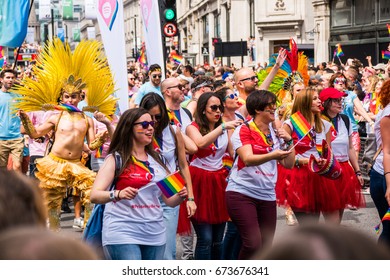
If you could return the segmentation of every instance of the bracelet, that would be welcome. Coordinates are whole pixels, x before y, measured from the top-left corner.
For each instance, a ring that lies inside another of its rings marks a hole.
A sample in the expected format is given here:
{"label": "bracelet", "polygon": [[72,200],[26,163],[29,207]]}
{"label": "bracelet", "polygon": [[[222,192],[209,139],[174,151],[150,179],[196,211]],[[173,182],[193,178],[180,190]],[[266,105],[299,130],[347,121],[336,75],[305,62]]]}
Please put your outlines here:
{"label": "bracelet", "polygon": [[223,121],[221,126],[222,128],[222,135],[226,130],[226,126],[224,122]]}
{"label": "bracelet", "polygon": [[295,164],[298,168],[299,166],[299,159],[297,158],[295,158]]}
{"label": "bracelet", "polygon": [[289,146],[293,144],[293,138],[289,139],[291,140],[284,142]]}
{"label": "bracelet", "polygon": [[385,172],[384,175],[385,176],[388,174],[390,174],[390,170],[389,172]]}
{"label": "bracelet", "polygon": [[95,150],[99,148],[103,145],[105,141],[100,137],[97,138],[90,143],[90,150]]}
{"label": "bracelet", "polygon": [[121,190],[119,190],[117,194],[117,198],[116,199],[117,201],[121,200],[120,195]]}
{"label": "bracelet", "polygon": [[188,197],[187,200],[190,201],[194,201],[194,198],[192,198]]}
{"label": "bracelet", "polygon": [[360,170],[359,170],[355,172],[356,177],[357,176],[361,176],[362,174]]}

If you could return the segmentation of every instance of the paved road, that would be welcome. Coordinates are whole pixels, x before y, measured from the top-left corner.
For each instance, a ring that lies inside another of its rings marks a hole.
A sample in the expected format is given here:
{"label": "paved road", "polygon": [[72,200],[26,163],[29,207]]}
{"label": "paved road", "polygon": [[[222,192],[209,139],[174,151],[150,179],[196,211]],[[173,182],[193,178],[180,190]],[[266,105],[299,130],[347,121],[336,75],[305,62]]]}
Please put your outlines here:
{"label": "paved road", "polygon": [[[366,203],[366,208],[359,209],[355,211],[347,209],[345,211],[341,225],[347,227],[354,229],[363,233],[374,240],[377,240],[378,237],[375,232],[374,228],[379,222],[379,218],[377,214],[376,209],[372,200],[369,195],[365,195]],[[71,237],[75,239],[80,239],[83,234],[79,231],[72,228],[73,220],[73,213],[67,214],[63,212],[61,220],[61,230],[60,234],[66,235]],[[274,243],[281,239],[292,230],[293,230],[294,226],[287,226],[285,221],[284,208],[278,208],[277,215],[277,226]],[[181,249],[179,243],[177,249],[179,254]]]}

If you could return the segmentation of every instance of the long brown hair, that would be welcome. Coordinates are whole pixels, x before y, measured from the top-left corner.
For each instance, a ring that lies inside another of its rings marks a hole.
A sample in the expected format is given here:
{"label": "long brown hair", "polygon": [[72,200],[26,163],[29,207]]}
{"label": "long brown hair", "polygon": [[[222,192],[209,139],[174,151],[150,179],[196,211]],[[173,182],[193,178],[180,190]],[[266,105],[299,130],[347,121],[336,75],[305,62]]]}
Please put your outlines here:
{"label": "long brown hair", "polygon": [[[149,114],[147,110],[143,108],[134,108],[125,111],[120,118],[117,126],[113,135],[109,149],[109,153],[113,154],[114,152],[118,152],[122,159],[122,166],[119,174],[123,172],[123,170],[133,163],[132,156],[134,135],[133,130],[134,124],[139,118],[145,114]],[[146,153],[152,156],[154,160],[158,162],[168,173],[170,173],[168,169],[159,155],[153,148],[152,143],[149,143],[145,148]]]}
{"label": "long brown hair", "polygon": [[315,92],[319,93],[319,89],[312,87],[308,87],[295,96],[293,105],[291,113],[291,115],[295,113],[296,112],[300,111],[301,113],[306,119],[310,124],[314,121],[315,127],[314,125],[314,129],[317,133],[321,133],[323,131],[324,127],[323,123],[321,119],[321,114],[320,112],[316,113],[317,114],[312,113],[311,109],[313,101],[313,96]]}
{"label": "long brown hair", "polygon": [[[220,100],[221,108],[222,108],[221,112],[222,114],[224,110],[223,101],[219,94],[217,94],[213,92],[205,92],[199,97],[198,102],[197,108],[195,114],[195,121],[198,125],[200,130],[201,135],[205,135],[210,132],[209,123],[209,122],[206,116],[205,112],[208,100],[212,97],[216,97]],[[215,125],[214,128],[218,127],[222,122],[222,116]]]}

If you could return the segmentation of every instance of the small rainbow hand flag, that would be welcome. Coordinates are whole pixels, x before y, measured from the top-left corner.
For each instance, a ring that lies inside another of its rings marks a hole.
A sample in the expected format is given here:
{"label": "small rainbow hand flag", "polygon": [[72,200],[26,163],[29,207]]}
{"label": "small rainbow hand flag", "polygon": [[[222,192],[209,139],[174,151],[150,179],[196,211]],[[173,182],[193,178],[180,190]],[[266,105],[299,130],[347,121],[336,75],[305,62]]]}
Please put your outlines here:
{"label": "small rainbow hand flag", "polygon": [[382,51],[382,59],[385,59],[390,60],[390,51]]}
{"label": "small rainbow hand flag", "polygon": [[[382,222],[386,221],[390,221],[390,208],[389,208],[385,215],[383,217],[381,221]],[[375,225],[375,230],[377,234],[379,234],[380,226],[380,225],[379,223],[376,227]]]}
{"label": "small rainbow hand flag", "polygon": [[103,149],[103,145],[99,147],[96,151],[95,158],[101,158],[102,156]]}
{"label": "small rainbow hand flag", "polygon": [[59,105],[55,105],[54,108],[56,110],[72,112],[81,112],[81,110],[80,110],[76,107],[72,105],[68,104],[61,104]]}
{"label": "small rainbow hand flag", "polygon": [[182,64],[183,62],[183,56],[176,54],[172,54],[172,56],[171,56],[176,64]]}
{"label": "small rainbow hand flag", "polygon": [[233,161],[232,157],[229,156],[231,155],[225,155],[222,159],[222,163],[223,167],[227,169],[229,171],[230,171],[233,165]]}
{"label": "small rainbow hand flag", "polygon": [[390,36],[390,24],[387,24],[388,32]]}
{"label": "small rainbow hand flag", "polygon": [[310,131],[312,129],[309,123],[301,113],[300,111],[299,111],[291,115],[290,119],[293,126],[293,130],[295,131],[298,136],[299,139],[301,139],[307,135]]}
{"label": "small rainbow hand flag", "polygon": [[341,44],[337,44],[336,46],[337,48],[337,54],[336,52],[337,57],[344,56],[344,54],[341,47]]}
{"label": "small rainbow hand flag", "polygon": [[183,177],[181,176],[179,171],[176,171],[168,176],[162,180],[161,180],[156,183],[164,195],[168,198],[179,192],[185,185],[185,181]]}

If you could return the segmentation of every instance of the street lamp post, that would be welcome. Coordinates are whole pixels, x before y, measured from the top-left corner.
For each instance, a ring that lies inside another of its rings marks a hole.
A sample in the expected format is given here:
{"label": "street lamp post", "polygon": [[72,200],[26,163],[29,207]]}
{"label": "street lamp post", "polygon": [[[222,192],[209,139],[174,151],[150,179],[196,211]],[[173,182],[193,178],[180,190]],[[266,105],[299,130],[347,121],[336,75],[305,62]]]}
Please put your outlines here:
{"label": "street lamp post", "polygon": [[135,51],[134,49],[135,55],[135,61],[137,61],[138,56],[137,41],[137,28],[136,21],[137,15],[134,15],[134,34],[135,36],[134,41],[134,45]]}

